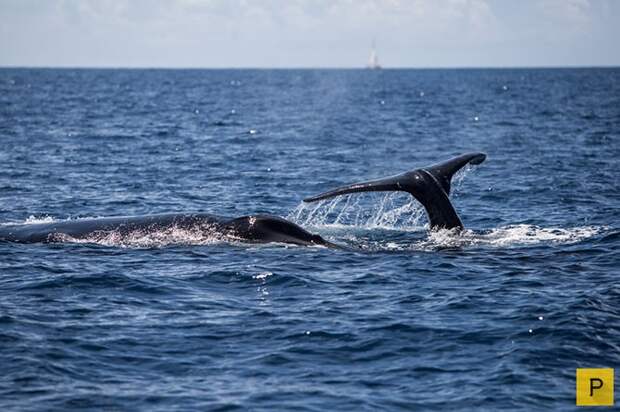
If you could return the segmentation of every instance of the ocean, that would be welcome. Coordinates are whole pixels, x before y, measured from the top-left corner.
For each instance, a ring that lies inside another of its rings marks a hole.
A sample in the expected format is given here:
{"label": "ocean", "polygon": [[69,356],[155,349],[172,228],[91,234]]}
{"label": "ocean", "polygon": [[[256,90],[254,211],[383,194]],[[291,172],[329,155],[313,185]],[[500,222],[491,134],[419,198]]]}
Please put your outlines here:
{"label": "ocean", "polygon": [[[348,249],[234,243],[196,232],[172,231],[53,244],[0,244],[0,404],[3,410],[424,410],[571,410],[575,407],[575,368],[620,367],[620,190],[617,179],[620,154],[620,69],[236,70],[16,69],[0,69],[0,225],[102,217],[197,211],[229,216],[263,213],[280,215]],[[341,185],[400,173],[475,150],[488,154],[485,163],[462,171],[453,182],[452,200],[467,230],[462,233],[428,232],[428,220],[421,206],[406,193],[368,193],[304,205],[301,199]]]}

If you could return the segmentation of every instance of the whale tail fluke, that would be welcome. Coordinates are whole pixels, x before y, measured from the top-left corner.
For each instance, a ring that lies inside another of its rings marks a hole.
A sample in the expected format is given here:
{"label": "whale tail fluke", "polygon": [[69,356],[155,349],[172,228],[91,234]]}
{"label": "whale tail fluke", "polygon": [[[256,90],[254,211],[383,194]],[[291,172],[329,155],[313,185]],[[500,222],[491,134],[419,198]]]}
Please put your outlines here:
{"label": "whale tail fluke", "polygon": [[304,199],[304,202],[312,202],[352,193],[379,191],[404,191],[409,193],[423,205],[429,217],[431,229],[437,229],[444,228],[448,229],[457,228],[462,229],[463,225],[449,199],[451,180],[456,172],[469,163],[477,165],[485,161],[486,155],[482,153],[468,153],[428,167],[417,169],[397,175],[381,179],[357,183],[345,186]]}

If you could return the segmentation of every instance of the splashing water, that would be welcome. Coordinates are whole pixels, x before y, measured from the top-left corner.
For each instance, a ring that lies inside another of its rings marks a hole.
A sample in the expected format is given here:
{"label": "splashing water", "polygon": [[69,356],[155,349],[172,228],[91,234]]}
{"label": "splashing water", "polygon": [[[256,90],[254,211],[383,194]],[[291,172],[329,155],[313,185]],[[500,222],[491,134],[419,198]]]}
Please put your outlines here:
{"label": "splashing water", "polygon": [[458,196],[460,192],[462,185],[465,180],[465,177],[469,175],[469,173],[477,167],[477,165],[468,164],[454,174],[451,181],[451,196]]}
{"label": "splashing water", "polygon": [[398,193],[387,193],[379,195],[374,194],[350,195],[342,196],[309,204],[305,203],[299,204],[293,212],[288,215],[289,220],[306,227],[352,227],[368,229],[374,229],[378,228],[392,230],[418,230],[423,226],[420,222],[425,213],[423,207],[408,194]]}
{"label": "splashing water", "polygon": [[[369,192],[341,196],[313,203],[300,203],[287,218],[305,227],[353,227],[367,229],[380,229],[406,231],[418,231],[426,227],[424,220],[425,214],[424,208],[410,194],[403,192],[387,192],[383,193]],[[468,165],[454,175],[452,182],[452,195],[457,196],[465,178],[475,166]]]}

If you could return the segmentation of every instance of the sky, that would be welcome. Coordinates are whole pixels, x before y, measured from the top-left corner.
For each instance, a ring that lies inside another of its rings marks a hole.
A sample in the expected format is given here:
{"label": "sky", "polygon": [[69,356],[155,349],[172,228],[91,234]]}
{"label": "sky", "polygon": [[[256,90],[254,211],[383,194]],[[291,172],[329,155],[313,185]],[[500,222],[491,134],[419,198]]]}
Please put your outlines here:
{"label": "sky", "polygon": [[192,67],[217,68],[240,67],[279,68],[314,67],[364,67],[368,61],[372,42],[375,41],[380,63],[385,67],[503,67],[620,66],[620,0],[0,0],[0,66],[87,67]]}

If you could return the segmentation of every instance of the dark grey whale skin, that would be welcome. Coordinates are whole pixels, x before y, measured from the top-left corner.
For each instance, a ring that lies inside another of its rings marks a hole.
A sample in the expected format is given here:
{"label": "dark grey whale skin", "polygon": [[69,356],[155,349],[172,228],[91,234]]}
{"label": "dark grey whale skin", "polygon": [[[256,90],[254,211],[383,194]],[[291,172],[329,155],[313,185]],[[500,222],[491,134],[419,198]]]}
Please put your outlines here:
{"label": "dark grey whale skin", "polygon": [[264,215],[251,215],[234,218],[230,218],[204,213],[183,213],[181,214],[163,214],[132,217],[113,217],[60,221],[48,223],[5,225],[0,227],[0,241],[22,243],[48,243],[65,241],[67,236],[74,239],[88,239],[112,233],[117,233],[122,236],[135,232],[152,232],[175,228],[191,230],[201,230],[207,233],[219,233],[243,241],[253,243],[282,243],[309,246],[316,245],[330,247],[338,247],[319,236],[309,232],[301,227],[278,216]]}

